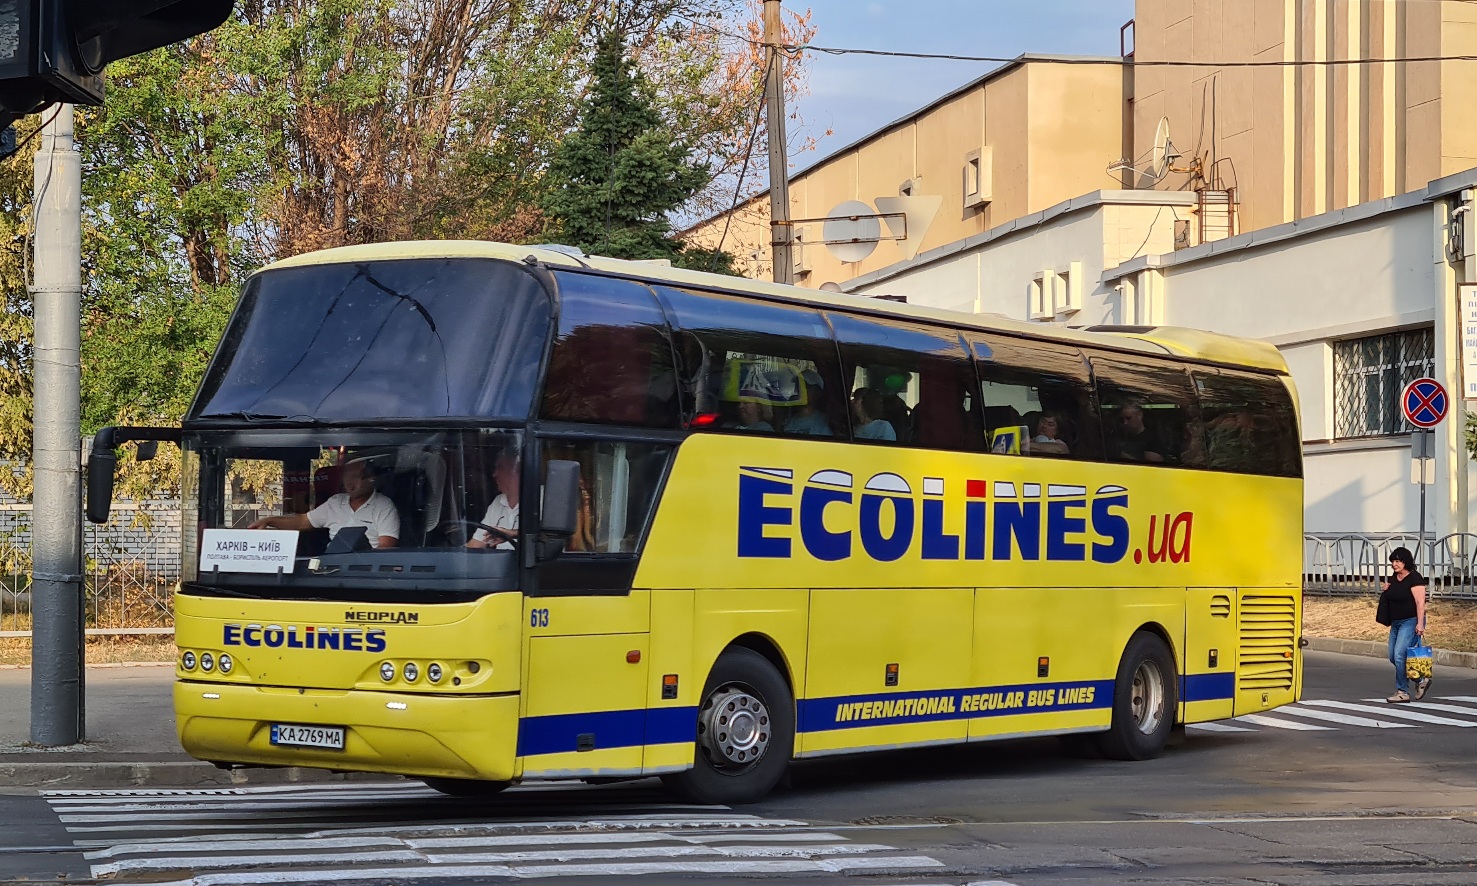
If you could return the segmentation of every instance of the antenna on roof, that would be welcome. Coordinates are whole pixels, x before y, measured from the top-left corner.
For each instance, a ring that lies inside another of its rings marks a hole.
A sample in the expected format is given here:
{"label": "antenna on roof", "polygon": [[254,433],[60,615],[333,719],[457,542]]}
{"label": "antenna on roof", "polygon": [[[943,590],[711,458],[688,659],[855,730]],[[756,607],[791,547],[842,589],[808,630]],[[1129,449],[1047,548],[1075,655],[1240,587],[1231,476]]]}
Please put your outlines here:
{"label": "antenna on roof", "polygon": [[1160,182],[1170,172],[1193,172],[1198,165],[1198,161],[1187,168],[1176,167],[1173,162],[1182,155],[1176,152],[1171,138],[1169,117],[1161,117],[1156,128],[1153,146],[1150,153],[1150,161],[1146,168],[1138,168],[1126,159],[1112,164],[1108,167],[1108,172],[1113,173],[1131,170],[1134,174],[1133,187],[1140,189],[1151,188]]}

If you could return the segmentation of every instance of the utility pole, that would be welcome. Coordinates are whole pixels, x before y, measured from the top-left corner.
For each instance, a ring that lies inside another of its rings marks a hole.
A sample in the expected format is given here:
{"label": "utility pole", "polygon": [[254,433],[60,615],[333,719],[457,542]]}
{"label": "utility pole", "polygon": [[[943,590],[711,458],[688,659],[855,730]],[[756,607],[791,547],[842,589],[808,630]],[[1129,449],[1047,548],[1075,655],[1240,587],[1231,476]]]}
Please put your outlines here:
{"label": "utility pole", "polygon": [[31,742],[44,746],[71,745],[83,740],[82,691],[82,601],[80,463],[80,315],[81,287],[80,200],[80,158],[73,150],[74,116],[72,104],[61,104],[43,131],[34,166],[34,336],[33,509]]}
{"label": "utility pole", "polygon": [[788,166],[785,127],[784,84],[784,56],[779,46],[782,35],[781,0],[764,0],[763,38],[766,49],[766,103],[770,185],[772,258],[774,283],[793,284],[792,242],[793,231],[789,221]]}

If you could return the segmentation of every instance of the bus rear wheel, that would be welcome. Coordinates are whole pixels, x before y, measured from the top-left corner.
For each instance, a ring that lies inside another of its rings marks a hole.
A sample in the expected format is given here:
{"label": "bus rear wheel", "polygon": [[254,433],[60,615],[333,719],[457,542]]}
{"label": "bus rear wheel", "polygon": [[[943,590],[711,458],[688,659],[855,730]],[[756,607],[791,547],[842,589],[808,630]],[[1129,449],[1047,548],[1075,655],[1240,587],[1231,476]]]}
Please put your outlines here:
{"label": "bus rear wheel", "polygon": [[1130,639],[1116,674],[1110,731],[1098,737],[1098,747],[1106,758],[1121,760],[1146,760],[1157,756],[1163,749],[1173,727],[1178,705],[1175,668],[1172,653],[1161,637],[1146,631],[1139,631]]}
{"label": "bus rear wheel", "polygon": [[693,767],[686,771],[662,777],[667,786],[689,801],[708,804],[738,804],[755,802],[770,792],[782,778],[793,754],[795,722],[794,701],[784,680],[772,664],[759,653],[736,646],[721,653],[704,688],[699,710]]}
{"label": "bus rear wheel", "polygon": [[472,779],[429,777],[421,778],[426,785],[441,793],[449,796],[465,798],[486,798],[500,793],[511,785],[507,781],[488,781]]}

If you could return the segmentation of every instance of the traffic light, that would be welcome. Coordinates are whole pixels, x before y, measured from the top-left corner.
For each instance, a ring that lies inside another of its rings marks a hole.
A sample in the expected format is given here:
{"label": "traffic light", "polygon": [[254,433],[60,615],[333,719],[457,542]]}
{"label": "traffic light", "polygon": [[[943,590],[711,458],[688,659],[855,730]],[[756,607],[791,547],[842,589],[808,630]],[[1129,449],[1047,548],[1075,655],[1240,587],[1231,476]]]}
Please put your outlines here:
{"label": "traffic light", "polygon": [[233,9],[233,0],[0,0],[0,115],[13,119],[59,101],[98,106],[103,100],[103,69],[109,62],[148,51],[208,31],[226,21]]}

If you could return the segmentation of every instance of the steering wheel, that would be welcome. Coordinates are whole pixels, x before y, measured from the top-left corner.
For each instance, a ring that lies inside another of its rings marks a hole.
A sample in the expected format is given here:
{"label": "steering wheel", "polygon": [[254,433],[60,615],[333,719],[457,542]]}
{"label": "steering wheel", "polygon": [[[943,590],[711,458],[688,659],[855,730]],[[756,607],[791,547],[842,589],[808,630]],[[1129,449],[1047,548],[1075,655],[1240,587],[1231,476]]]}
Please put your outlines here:
{"label": "steering wheel", "polygon": [[[503,534],[506,530],[501,529],[476,521],[468,519],[455,521],[464,526],[482,530],[487,532],[489,536],[500,540],[498,544],[505,541],[510,544],[515,551],[519,549],[519,538],[515,535],[510,537]],[[489,544],[487,548],[496,548],[497,544]]]}

